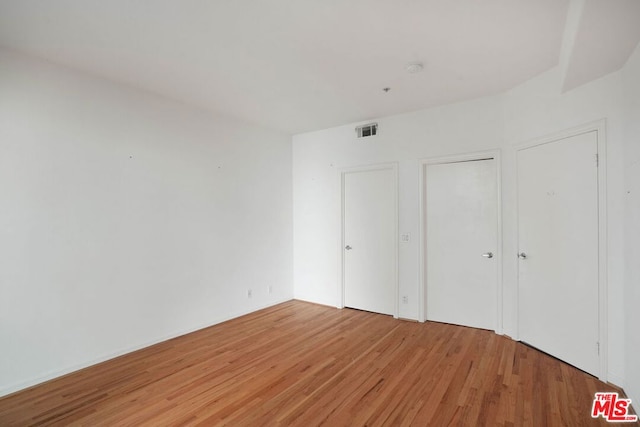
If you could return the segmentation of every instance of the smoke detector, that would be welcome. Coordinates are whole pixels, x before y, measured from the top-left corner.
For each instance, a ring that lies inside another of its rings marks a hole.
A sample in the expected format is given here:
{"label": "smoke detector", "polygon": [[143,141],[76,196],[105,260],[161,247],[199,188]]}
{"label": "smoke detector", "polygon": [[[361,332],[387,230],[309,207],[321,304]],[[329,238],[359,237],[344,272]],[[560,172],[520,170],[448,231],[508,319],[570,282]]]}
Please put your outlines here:
{"label": "smoke detector", "polygon": [[420,72],[424,69],[424,67],[423,63],[419,62],[412,62],[408,64],[407,63],[406,70],[408,73],[413,74]]}

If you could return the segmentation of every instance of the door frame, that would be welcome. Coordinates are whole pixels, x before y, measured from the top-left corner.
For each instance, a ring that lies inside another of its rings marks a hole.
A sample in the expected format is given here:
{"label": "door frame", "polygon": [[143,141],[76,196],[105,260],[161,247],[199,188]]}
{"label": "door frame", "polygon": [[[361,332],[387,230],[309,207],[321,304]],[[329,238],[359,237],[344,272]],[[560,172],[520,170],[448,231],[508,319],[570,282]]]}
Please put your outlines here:
{"label": "door frame", "polygon": [[[607,208],[606,204],[607,196],[606,173],[606,118],[598,120],[531,140],[516,144],[514,148],[515,179],[516,231],[515,236],[517,252],[520,250],[519,233],[519,216],[518,190],[519,186],[518,179],[518,152],[536,146],[557,142],[564,139],[591,132],[596,132],[598,155],[597,162],[597,171],[598,183],[597,187],[598,205],[598,307],[599,329],[598,333],[599,371],[598,378],[607,383],[608,373],[608,289],[607,270],[608,266],[607,255]],[[520,264],[516,260],[516,287],[515,291],[516,301],[516,340],[520,341]]]}
{"label": "door frame", "polygon": [[399,205],[398,200],[398,162],[385,163],[361,166],[345,167],[339,169],[340,201],[340,219],[339,262],[340,266],[339,271],[340,276],[338,282],[338,304],[337,308],[345,308],[345,254],[344,250],[345,244],[345,176],[350,173],[367,172],[382,170],[391,170],[393,173],[393,229],[394,241],[392,250],[393,256],[392,262],[393,266],[393,318],[399,318],[398,277],[399,270],[398,265],[398,251],[399,247],[398,242],[399,236],[398,217],[399,219],[398,209]]}
{"label": "door frame", "polygon": [[430,165],[489,159],[493,159],[495,163],[496,174],[495,178],[496,190],[496,208],[497,218],[496,229],[497,233],[496,252],[496,266],[497,270],[496,291],[497,310],[494,331],[499,334],[503,334],[503,300],[502,235],[502,197],[501,174],[501,149],[490,150],[424,159],[420,161],[419,186],[420,219],[419,228],[420,241],[419,248],[419,281],[420,285],[418,291],[418,321],[423,322],[427,321],[426,304],[427,293],[426,270],[426,226],[426,189],[424,183],[426,176],[426,167]]}

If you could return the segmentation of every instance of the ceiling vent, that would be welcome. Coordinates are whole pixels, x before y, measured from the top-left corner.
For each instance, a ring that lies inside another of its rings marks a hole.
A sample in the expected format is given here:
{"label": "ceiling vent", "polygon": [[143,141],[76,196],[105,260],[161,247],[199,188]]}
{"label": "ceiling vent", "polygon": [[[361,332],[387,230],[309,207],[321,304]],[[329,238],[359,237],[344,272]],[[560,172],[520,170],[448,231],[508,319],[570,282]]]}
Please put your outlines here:
{"label": "ceiling vent", "polygon": [[377,134],[378,124],[376,123],[372,123],[357,127],[356,126],[356,130],[357,136],[358,138],[362,138],[374,136]]}

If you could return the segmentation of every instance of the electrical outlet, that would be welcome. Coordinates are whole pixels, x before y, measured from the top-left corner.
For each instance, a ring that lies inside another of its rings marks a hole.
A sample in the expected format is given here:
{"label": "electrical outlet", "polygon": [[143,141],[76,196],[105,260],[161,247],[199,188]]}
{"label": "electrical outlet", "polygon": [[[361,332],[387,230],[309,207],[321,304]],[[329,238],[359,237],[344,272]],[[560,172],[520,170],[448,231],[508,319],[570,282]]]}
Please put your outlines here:
{"label": "electrical outlet", "polygon": [[252,291],[253,290],[249,289],[247,291],[247,296],[248,298],[252,298]]}
{"label": "electrical outlet", "polygon": [[271,294],[272,294],[273,290],[273,287],[270,285],[268,288],[268,293]]}
{"label": "electrical outlet", "polygon": [[402,299],[402,303],[404,304],[408,304],[408,296],[403,296]]}

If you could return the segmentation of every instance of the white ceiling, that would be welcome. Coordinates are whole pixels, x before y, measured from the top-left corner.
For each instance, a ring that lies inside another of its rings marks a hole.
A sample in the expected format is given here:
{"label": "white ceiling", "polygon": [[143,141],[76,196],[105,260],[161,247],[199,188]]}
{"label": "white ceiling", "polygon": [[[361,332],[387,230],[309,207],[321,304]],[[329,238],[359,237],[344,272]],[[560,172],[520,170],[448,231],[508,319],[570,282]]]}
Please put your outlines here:
{"label": "white ceiling", "polygon": [[575,42],[568,54],[570,59],[567,65],[563,90],[570,90],[595,79],[617,70],[623,66],[640,39],[640,0],[588,0],[582,5],[578,27],[574,29]]}
{"label": "white ceiling", "polygon": [[[500,93],[559,64],[563,48],[567,59],[565,87],[572,87],[619,68],[639,41],[640,0],[576,0],[581,7],[570,8],[580,13],[570,31],[566,31],[570,0],[111,0],[0,0],[0,45],[164,95],[194,105],[290,133],[308,131]],[[604,32],[608,35],[603,54],[589,55],[593,37]],[[406,73],[405,66],[410,61],[423,61],[426,70],[417,74]],[[597,18],[603,10],[616,10],[603,25]],[[615,17],[627,17],[621,30]],[[597,73],[588,71],[597,62]],[[617,46],[613,54],[606,47]]]}

